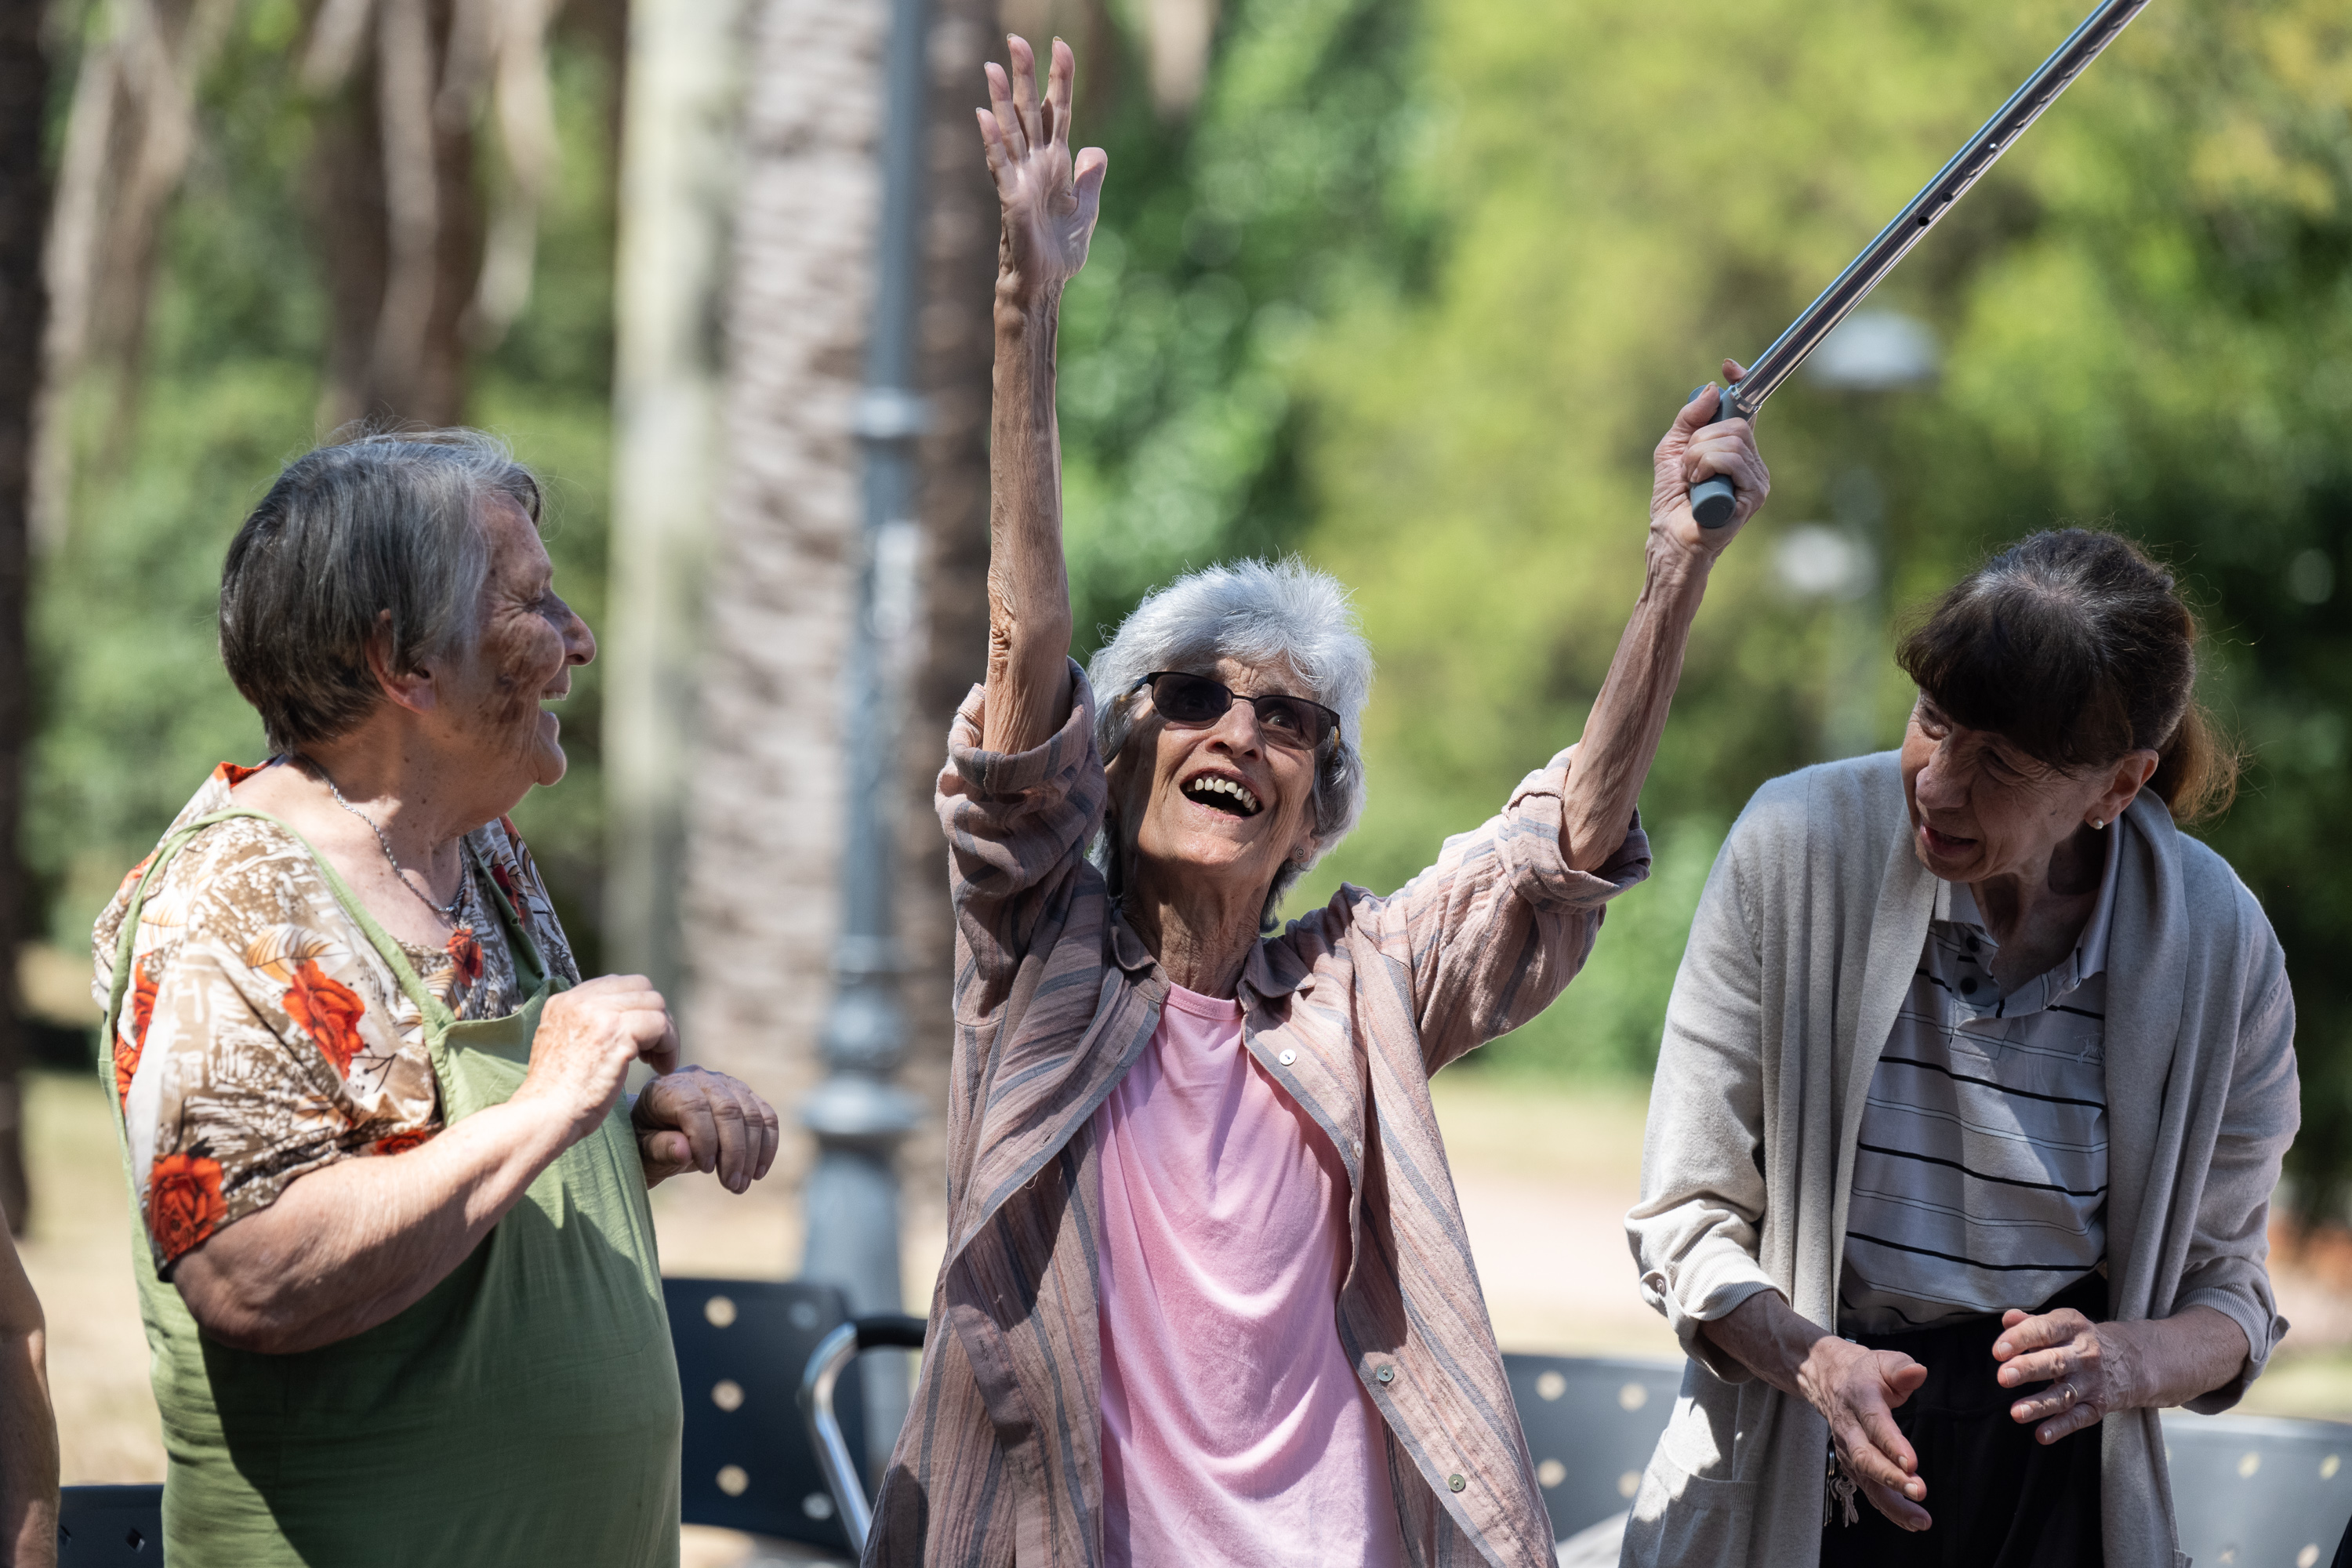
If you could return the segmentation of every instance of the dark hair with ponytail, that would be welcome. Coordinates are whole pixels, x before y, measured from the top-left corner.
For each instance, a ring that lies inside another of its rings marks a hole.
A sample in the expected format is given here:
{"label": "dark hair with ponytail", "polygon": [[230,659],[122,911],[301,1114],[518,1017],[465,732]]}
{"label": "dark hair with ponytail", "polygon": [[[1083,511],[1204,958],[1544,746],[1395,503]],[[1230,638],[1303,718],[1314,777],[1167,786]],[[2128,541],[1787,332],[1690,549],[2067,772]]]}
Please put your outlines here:
{"label": "dark hair with ponytail", "polygon": [[2193,694],[2199,627],[2172,575],[2121,534],[2068,528],[2037,533],[2000,552],[1947,593],[1896,651],[1897,663],[1938,708],[1960,726],[1997,732],[2039,760],[2066,773],[2110,765],[2130,751],[2154,749],[2160,762],[2147,786],[2181,823],[2194,822],[2226,808],[2235,795],[2241,762],[2234,749],[2221,741]]}

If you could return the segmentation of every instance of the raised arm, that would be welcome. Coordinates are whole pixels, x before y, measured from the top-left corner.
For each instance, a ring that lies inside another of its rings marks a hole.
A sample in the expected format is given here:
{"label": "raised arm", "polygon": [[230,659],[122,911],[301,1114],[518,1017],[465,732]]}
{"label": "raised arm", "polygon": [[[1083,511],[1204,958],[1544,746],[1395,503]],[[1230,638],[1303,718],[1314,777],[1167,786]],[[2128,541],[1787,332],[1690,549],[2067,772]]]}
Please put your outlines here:
{"label": "raised arm", "polygon": [[1067,665],[1072,616],[1061,529],[1061,480],[1055,397],[1055,341],[1063,287],[1085,262],[1108,159],[1097,147],[1071,155],[1067,138],[1075,58],[1066,43],[1054,41],[1045,99],[1037,100],[1034,55],[1025,40],[1008,38],[1011,73],[991,62],[986,68],[992,107],[977,110],[988,163],[999,192],[1003,223],[993,315],[995,348],[991,453],[990,634],[983,743],[991,751],[1020,752],[1040,745],[1066,721],[1073,696]]}
{"label": "raised arm", "polygon": [[[1769,494],[1769,477],[1756,447],[1753,425],[1741,419],[1712,424],[1718,395],[1710,385],[1682,410],[1657,447],[1643,586],[1586,724],[1562,802],[1562,851],[1572,868],[1590,872],[1604,865],[1622,842],[1664,729],[1692,626],[1713,563]],[[1689,487],[1712,474],[1728,474],[1738,486],[1738,511],[1732,522],[1715,531],[1699,527],[1689,505]],[[1735,382],[1745,371],[1727,359],[1724,374]]]}

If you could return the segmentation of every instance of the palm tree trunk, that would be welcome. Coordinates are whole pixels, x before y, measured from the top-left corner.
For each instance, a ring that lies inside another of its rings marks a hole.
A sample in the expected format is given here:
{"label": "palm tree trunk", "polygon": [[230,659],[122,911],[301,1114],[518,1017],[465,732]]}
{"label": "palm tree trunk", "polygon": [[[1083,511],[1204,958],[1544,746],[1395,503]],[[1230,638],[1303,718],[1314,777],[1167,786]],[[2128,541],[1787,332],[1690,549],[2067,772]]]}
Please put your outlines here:
{"label": "palm tree trunk", "polygon": [[[987,633],[988,492],[987,440],[992,344],[991,315],[997,256],[997,201],[974,129],[972,110],[982,96],[982,64],[1003,35],[999,0],[933,0],[926,294],[919,353],[931,422],[921,445],[926,644],[911,693],[902,754],[906,819],[898,837],[902,849],[899,913],[908,969],[903,997],[909,1026],[905,1080],[933,1113],[903,1148],[910,1228],[945,1223],[939,1206],[950,1032],[953,929],[946,899],[945,849],[932,806],[932,791],[953,713],[984,668]],[[928,1279],[909,1279],[910,1289],[928,1289]]]}
{"label": "palm tree trunk", "polygon": [[19,1076],[23,1040],[16,960],[33,903],[18,847],[25,754],[29,728],[26,613],[30,490],[35,401],[42,373],[42,341],[47,312],[42,262],[48,195],[42,154],[48,79],[40,34],[43,8],[33,4],[0,7],[0,1205],[12,1230],[23,1229],[29,1208],[22,1150]]}
{"label": "palm tree trunk", "polygon": [[[704,618],[705,654],[688,805],[682,916],[688,952],[688,1033],[700,1059],[749,1079],[783,1107],[805,1096],[817,1079],[816,1033],[832,990],[845,773],[839,698],[855,578],[863,458],[852,428],[872,307],[887,0],[754,0],[725,349],[724,434],[729,455],[719,494]],[[985,656],[985,439],[996,212],[971,121],[983,54],[996,39],[996,0],[935,0],[928,54],[932,78],[920,357],[931,422],[922,443],[920,627],[902,756],[898,921],[908,972],[908,1082],[935,1111],[903,1152],[912,1202],[934,1201],[945,1081],[950,931],[940,839],[929,802],[949,720]],[[796,1182],[812,1151],[793,1139],[779,1165]]]}
{"label": "palm tree trunk", "polygon": [[[753,0],[724,349],[723,431],[729,456],[719,481],[682,910],[690,938],[687,1028],[698,1059],[748,1079],[782,1107],[802,1100],[814,1080],[816,1027],[829,997],[845,769],[838,707],[860,514],[859,451],[851,429],[868,319],[880,184],[878,157],[886,0]],[[808,1149],[791,1139],[778,1166],[789,1181],[805,1173]]]}

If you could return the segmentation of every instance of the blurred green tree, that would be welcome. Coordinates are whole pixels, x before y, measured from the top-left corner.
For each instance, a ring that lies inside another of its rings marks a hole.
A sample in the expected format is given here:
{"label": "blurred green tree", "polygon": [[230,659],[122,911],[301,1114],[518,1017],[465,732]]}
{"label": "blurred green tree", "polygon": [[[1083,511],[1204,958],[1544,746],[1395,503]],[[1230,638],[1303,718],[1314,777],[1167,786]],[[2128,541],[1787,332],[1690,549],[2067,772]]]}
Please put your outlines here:
{"label": "blurred green tree", "polygon": [[[1822,616],[1777,592],[1769,567],[1776,532],[1825,510],[1841,475],[1866,464],[1885,481],[1895,603],[1918,603],[1997,542],[2061,521],[2113,524],[2176,562],[2214,630],[2204,690],[2247,741],[2252,766],[2237,810],[2204,830],[2263,897],[2286,943],[2301,1009],[2306,1123],[2292,1168],[2322,1202],[2352,1165],[2352,984],[2330,955],[2352,935],[2352,898],[2330,827],[2344,809],[2348,662],[2336,587],[2352,521],[2352,16],[2317,0],[2256,8],[2211,1],[2151,9],[1886,286],[1945,342],[1942,384],[1868,407],[1800,382],[1764,416],[1777,495],[1718,575],[1646,805],[1671,857],[1703,853],[1694,825],[1724,822],[1760,779],[1820,754]],[[1950,1],[1767,0],[1706,17],[1620,0],[1485,0],[1432,5],[1416,92],[1430,127],[1409,173],[1444,241],[1423,289],[1364,288],[1316,334],[1295,388],[1312,406],[1310,550],[1356,585],[1384,668],[1370,733],[1374,799],[1365,827],[1326,874],[1390,883],[1425,858],[1437,833],[1486,811],[1513,776],[1575,733],[1635,583],[1649,443],[1719,353],[1758,350],[2078,19],[2078,0],[2037,0],[1996,13]],[[1665,990],[1643,899],[1679,904],[1685,887],[1664,862],[1659,884],[1622,904],[1588,978],[1498,1059],[1624,1062],[1612,1039],[1654,1039]],[[1909,697],[1889,661],[1873,695],[1890,745]]]}
{"label": "blurred green tree", "polygon": [[[225,25],[205,48],[190,119],[192,153],[175,199],[157,210],[152,259],[136,290],[143,313],[132,342],[92,344],[130,368],[127,385],[102,372],[69,383],[62,523],[37,564],[34,616],[37,724],[27,789],[26,854],[45,889],[49,940],[78,949],[99,907],[216,761],[261,755],[259,725],[221,671],[213,632],[219,567],[228,539],[283,463],[324,437],[358,398],[380,416],[390,411],[342,342],[320,228],[336,221],[338,193],[318,187],[339,165],[319,147],[344,104],[307,92],[299,78],[311,37],[296,0],[252,0],[206,13]],[[548,43],[552,113],[563,155],[534,193],[540,253],[528,305],[499,333],[477,326],[461,388],[463,417],[504,435],[550,479],[549,542],[564,591],[593,619],[602,612],[611,339],[612,170],[619,37],[617,5],[577,3]],[[594,668],[577,685],[565,728],[577,788],[535,794],[518,815],[592,961],[601,831]],[[107,6],[61,12],[99,30],[64,35],[89,64]]]}
{"label": "blurred green tree", "polygon": [[[1300,548],[1355,585],[1383,671],[1366,729],[1373,789],[1366,826],[1299,894],[1299,909],[1343,878],[1391,888],[1577,732],[1637,582],[1649,447],[1690,385],[1764,344],[2078,18],[2083,0],[2032,0],[1995,13],[1951,0],[1765,0],[1704,16],[1622,0],[1228,0],[1198,102],[1155,101],[1130,7],[1096,7],[1078,132],[1114,157],[1096,257],[1066,301],[1062,384],[1073,563],[1083,642],[1174,571],[1226,554]],[[1916,605],[1992,545],[2055,521],[2112,522],[2177,562],[2215,632],[2205,689],[2252,758],[2239,806],[2205,831],[2260,893],[2286,942],[2301,1008],[2306,1123],[2293,1169],[2318,1204],[2352,1171],[2352,988],[2329,956],[2352,932],[2352,889],[2333,830],[2346,805],[2352,675],[2340,596],[2352,504],[2352,20],[2334,0],[2189,0],[2151,10],[1908,262],[1885,292],[1942,341],[1941,381],[1866,404],[1800,379],[1765,416],[1777,496],[1718,574],[1644,809],[1661,851],[1657,877],[1615,907],[1591,970],[1546,1017],[1485,1055],[1509,1070],[1641,1073],[1649,1061],[1688,914],[1722,829],[1759,782],[1823,754],[1833,617],[1775,576],[1775,542],[1865,468],[1885,490],[1891,602]],[[167,226],[135,447],[98,481],[42,581],[37,643],[42,713],[26,840],[68,942],[210,762],[259,744],[209,649],[217,552],[277,460],[313,439],[328,303],[302,216],[307,124],[287,79],[301,17],[292,0],[247,0],[199,98],[206,149]],[[559,570],[591,592],[600,576],[609,276],[609,56],[572,33],[553,44],[562,163],[531,306],[478,370],[467,411],[559,475]],[[593,789],[534,797],[530,830],[562,889],[595,854]],[[1888,661],[1865,697],[1891,744],[1909,698]]]}
{"label": "blurred green tree", "polygon": [[[1948,0],[1769,0],[1706,17],[1617,0],[1244,0],[1228,7],[1200,110],[1172,128],[1130,94],[1108,108],[1113,169],[1096,258],[1070,294],[1063,386],[1071,542],[1082,629],[1114,623],[1144,588],[1216,555],[1299,547],[1354,584],[1383,668],[1367,728],[1373,792],[1364,828],[1300,890],[1295,910],[1345,879],[1394,887],[1578,730],[1637,583],[1648,448],[1691,384],[1763,345],[2080,17],[2080,0],[2037,0],[1997,13]],[[2352,1161],[2352,990],[2329,956],[2352,932],[2352,899],[2328,830],[2345,802],[2348,664],[2336,597],[2352,513],[2343,426],[2352,402],[2352,19],[2322,0],[2255,7],[2197,0],[2151,11],[1898,272],[1885,298],[1933,326],[1946,351],[1939,385],[1866,401],[1800,380],[1765,416],[1778,492],[1765,519],[1719,571],[1645,806],[1661,850],[1658,877],[1616,907],[1590,971],[1551,1012],[1486,1058],[1534,1071],[1646,1071],[1688,914],[1723,826],[1760,781],[1824,754],[1836,681],[1834,613],[1776,580],[1775,542],[1868,469],[1885,496],[1888,595],[1899,616],[2002,541],[2063,521],[2116,525],[2174,561],[2212,628],[2204,692],[2247,743],[2252,765],[2238,809],[2203,830],[2261,893],[2288,947],[2302,1011],[2307,1124],[2293,1164],[2314,1203],[2330,1203]],[[1862,700],[1891,745],[1910,697],[1889,659]]]}
{"label": "blurred green tree", "polygon": [[1420,124],[1408,72],[1419,13],[1398,0],[1236,0],[1225,7],[1203,93],[1188,111],[1174,113],[1146,92],[1149,38],[1140,27],[1093,26],[1096,58],[1081,59],[1076,139],[1106,147],[1112,164],[1091,258],[1064,302],[1060,403],[1065,447],[1066,529],[1081,656],[1148,590],[1185,568],[1234,553],[1275,553],[1296,544],[1307,525],[1308,497],[1298,464],[1308,415],[1297,399],[1297,364],[1318,321],[1329,318],[1367,276],[1409,288],[1432,241],[1402,179]]}

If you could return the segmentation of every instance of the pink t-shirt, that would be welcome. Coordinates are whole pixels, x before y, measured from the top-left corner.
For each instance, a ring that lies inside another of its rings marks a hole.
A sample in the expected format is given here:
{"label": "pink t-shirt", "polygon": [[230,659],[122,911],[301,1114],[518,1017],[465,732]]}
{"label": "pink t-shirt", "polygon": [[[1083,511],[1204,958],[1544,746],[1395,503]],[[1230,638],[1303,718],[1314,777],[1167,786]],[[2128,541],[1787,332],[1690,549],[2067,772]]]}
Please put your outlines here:
{"label": "pink t-shirt", "polygon": [[1112,1564],[1394,1565],[1401,1547],[1377,1415],[1338,1339],[1334,1304],[1348,1263],[1347,1173],[1326,1135],[1244,1049],[1240,1005],[1172,986],[1152,1039],[1095,1116],[1104,1198],[1098,1267],[1107,1560]]}

